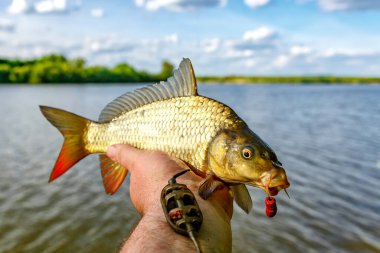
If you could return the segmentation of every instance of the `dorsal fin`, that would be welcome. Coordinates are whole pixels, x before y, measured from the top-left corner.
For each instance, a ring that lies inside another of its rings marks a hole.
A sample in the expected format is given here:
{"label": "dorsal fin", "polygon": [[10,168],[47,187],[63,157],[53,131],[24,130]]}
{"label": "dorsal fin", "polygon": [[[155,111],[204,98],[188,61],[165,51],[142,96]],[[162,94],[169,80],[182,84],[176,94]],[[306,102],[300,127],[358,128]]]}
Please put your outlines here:
{"label": "dorsal fin", "polygon": [[128,92],[117,98],[107,105],[102,111],[99,117],[99,122],[107,122],[120,115],[123,113],[153,102],[165,100],[176,97],[193,96],[197,95],[197,85],[193,68],[191,62],[188,58],[184,58],[181,62],[178,69],[175,70],[173,76],[167,79],[167,81],[144,87],[131,92]]}

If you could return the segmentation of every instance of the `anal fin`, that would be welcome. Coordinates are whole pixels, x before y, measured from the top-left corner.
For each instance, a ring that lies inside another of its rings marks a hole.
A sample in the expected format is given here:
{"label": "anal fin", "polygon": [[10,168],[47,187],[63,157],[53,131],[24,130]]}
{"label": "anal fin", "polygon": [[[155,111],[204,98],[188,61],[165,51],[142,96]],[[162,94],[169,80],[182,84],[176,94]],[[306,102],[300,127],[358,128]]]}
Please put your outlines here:
{"label": "anal fin", "polygon": [[244,184],[239,184],[237,185],[231,185],[230,188],[233,194],[235,202],[236,202],[238,206],[244,210],[247,214],[251,211],[252,207],[252,200],[248,191],[248,190]]}
{"label": "anal fin", "polygon": [[106,193],[111,195],[115,193],[118,189],[124,180],[128,172],[128,170],[121,166],[119,163],[115,162],[107,156],[103,154],[102,153],[99,157],[101,170],[101,174],[103,179],[104,188],[106,192]]}

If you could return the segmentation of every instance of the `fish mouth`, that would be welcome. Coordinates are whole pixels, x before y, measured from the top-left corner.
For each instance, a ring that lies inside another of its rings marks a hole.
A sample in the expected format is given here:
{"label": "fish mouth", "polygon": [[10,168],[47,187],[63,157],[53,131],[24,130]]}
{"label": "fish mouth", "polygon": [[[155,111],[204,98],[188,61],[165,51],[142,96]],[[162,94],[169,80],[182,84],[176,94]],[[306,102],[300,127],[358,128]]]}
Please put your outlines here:
{"label": "fish mouth", "polygon": [[277,186],[265,188],[261,188],[270,196],[276,196],[280,191],[280,190],[284,189],[284,190],[290,186],[289,182],[288,184],[285,184]]}
{"label": "fish mouth", "polygon": [[290,183],[288,182],[286,174],[283,168],[276,168],[276,169],[266,173],[262,176],[260,181],[257,186],[263,190],[270,196],[276,196],[283,188],[284,190],[290,186]]}

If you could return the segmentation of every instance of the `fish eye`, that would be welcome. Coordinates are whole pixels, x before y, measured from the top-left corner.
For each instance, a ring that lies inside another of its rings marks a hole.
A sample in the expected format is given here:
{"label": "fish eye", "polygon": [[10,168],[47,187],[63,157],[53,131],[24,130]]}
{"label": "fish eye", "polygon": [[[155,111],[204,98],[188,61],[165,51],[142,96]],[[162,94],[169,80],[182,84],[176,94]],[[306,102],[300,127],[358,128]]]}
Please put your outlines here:
{"label": "fish eye", "polygon": [[254,155],[254,150],[251,146],[247,146],[242,149],[242,154],[243,158],[248,159],[252,159]]}

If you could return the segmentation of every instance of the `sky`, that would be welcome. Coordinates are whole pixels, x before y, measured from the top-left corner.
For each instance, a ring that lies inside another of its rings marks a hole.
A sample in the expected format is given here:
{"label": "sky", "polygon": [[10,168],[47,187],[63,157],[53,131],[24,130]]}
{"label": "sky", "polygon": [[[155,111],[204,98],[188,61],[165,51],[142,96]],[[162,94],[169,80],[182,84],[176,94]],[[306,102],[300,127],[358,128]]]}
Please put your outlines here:
{"label": "sky", "polygon": [[141,70],[159,72],[161,61],[168,60],[177,66],[184,56],[191,59],[198,75],[323,75],[380,76],[380,0],[129,0],[0,0],[0,58],[10,58],[29,59],[52,53],[59,53],[71,58],[84,57],[89,65],[105,65],[111,67],[122,62],[126,62]]}

